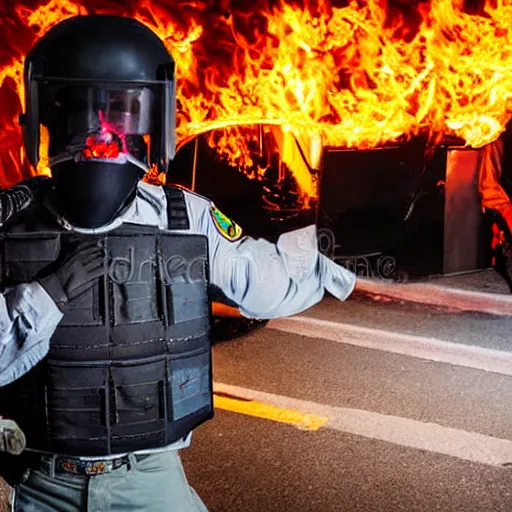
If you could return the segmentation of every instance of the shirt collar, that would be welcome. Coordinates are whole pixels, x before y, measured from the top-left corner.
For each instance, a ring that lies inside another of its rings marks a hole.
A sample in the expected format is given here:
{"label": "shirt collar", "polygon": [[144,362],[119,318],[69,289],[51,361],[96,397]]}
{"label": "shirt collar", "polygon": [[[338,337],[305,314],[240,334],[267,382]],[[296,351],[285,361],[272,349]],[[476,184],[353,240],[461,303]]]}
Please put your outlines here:
{"label": "shirt collar", "polygon": [[112,222],[97,228],[84,228],[75,226],[57,211],[49,198],[45,199],[45,206],[52,214],[60,225],[66,230],[86,234],[101,234],[114,230],[124,223],[128,223],[148,225],[153,225],[165,230],[168,224],[167,217],[165,193],[162,187],[148,184],[140,180],[137,186],[137,190],[135,198],[126,206],[121,211]]}

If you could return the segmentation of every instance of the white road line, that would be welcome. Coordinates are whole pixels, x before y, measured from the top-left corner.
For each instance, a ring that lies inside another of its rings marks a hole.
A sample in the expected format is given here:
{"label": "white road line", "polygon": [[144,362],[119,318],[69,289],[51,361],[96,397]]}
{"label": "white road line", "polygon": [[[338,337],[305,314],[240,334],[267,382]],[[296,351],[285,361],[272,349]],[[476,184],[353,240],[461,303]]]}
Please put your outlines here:
{"label": "white road line", "polygon": [[269,328],[313,338],[319,338],[339,343],[399,354],[422,359],[476,369],[508,376],[512,376],[512,353],[475,346],[449,342],[429,337],[418,336],[364,327],[307,317],[298,316],[273,320],[268,323],[266,328]]}
{"label": "white road line", "polygon": [[[449,456],[468,461],[496,466],[512,463],[512,441],[434,424],[362,410],[330,406],[215,382],[213,391],[227,394],[247,400],[255,400],[286,409],[294,409],[306,414],[314,414],[327,417],[329,420],[325,427],[339,431],[407,447]],[[339,454],[342,456],[342,447]]]}

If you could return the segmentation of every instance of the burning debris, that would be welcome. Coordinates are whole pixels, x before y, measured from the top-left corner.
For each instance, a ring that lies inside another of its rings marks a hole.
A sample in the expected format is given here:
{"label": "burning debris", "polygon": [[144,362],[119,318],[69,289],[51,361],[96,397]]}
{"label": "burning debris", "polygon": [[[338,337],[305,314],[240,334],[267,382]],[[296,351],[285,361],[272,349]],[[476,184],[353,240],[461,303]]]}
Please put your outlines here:
{"label": "burning debris", "polygon": [[0,162],[3,168],[3,184],[12,183],[28,172],[21,148],[21,136],[17,123],[23,91],[22,56],[33,42],[59,21],[76,15],[95,12],[131,15],[148,25],[162,37],[178,62],[178,134],[181,145],[201,133],[217,128],[228,129],[222,142],[216,141],[215,148],[235,164],[245,168],[253,163],[249,147],[239,143],[247,134],[239,126],[263,123],[283,126],[299,137],[319,139],[324,145],[352,148],[369,148],[404,139],[426,131],[437,140],[447,134],[457,136],[476,148],[498,138],[512,112],[512,41],[511,32],[512,2],[505,0],[489,0],[478,9],[460,0],[433,0],[429,2],[339,1],[319,0],[305,3],[261,2],[257,4],[224,1],[221,9],[206,1],[179,2],[145,1],[104,3],[99,0],[58,0],[37,4],[25,0],[17,5],[8,2],[1,10],[3,46],[0,74],[0,111],[3,127]]}

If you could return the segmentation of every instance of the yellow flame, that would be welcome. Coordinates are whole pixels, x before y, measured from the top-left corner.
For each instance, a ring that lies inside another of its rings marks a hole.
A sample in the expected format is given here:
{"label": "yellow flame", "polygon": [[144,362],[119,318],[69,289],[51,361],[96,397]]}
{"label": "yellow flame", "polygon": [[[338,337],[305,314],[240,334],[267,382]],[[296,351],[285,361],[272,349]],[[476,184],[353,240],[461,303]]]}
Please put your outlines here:
{"label": "yellow flame", "polygon": [[[238,130],[237,126],[264,123],[289,127],[299,140],[315,141],[316,147],[326,145],[353,148],[369,148],[404,139],[422,132],[459,137],[472,147],[480,147],[496,139],[512,115],[512,0],[487,1],[483,15],[462,12],[463,0],[433,0],[418,10],[420,20],[412,33],[403,18],[390,19],[381,0],[351,1],[346,7],[332,7],[327,0],[319,0],[315,6],[306,8],[281,2],[267,10],[206,16],[204,3],[191,1],[173,11],[155,1],[139,9],[134,15],[160,35],[177,60],[179,113],[178,132],[180,144],[214,128],[224,128],[224,138],[208,137],[209,142],[232,163],[246,168],[253,163],[246,132]],[[63,19],[88,12],[84,7],[67,0],[52,0],[34,10],[18,7],[18,13],[24,24],[37,30],[39,36]],[[13,79],[22,102],[22,59],[15,56],[12,64],[0,70],[0,85],[8,77]],[[177,14],[186,18],[185,24]]]}

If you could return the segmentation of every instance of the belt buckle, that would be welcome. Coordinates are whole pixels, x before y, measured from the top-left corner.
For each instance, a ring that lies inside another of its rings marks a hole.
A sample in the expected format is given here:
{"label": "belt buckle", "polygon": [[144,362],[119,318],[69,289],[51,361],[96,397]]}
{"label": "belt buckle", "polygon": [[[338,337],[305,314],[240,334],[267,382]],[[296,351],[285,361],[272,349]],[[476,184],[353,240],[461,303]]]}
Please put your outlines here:
{"label": "belt buckle", "polygon": [[111,469],[111,464],[108,464],[108,461],[95,460],[87,461],[89,460],[71,459],[62,459],[59,464],[62,471],[70,473],[91,476],[100,475],[109,472]]}
{"label": "belt buckle", "polygon": [[107,464],[106,461],[84,461],[84,470],[86,475],[91,476],[103,474],[109,472],[111,464]]}

